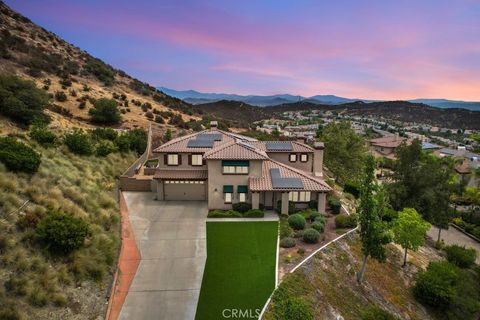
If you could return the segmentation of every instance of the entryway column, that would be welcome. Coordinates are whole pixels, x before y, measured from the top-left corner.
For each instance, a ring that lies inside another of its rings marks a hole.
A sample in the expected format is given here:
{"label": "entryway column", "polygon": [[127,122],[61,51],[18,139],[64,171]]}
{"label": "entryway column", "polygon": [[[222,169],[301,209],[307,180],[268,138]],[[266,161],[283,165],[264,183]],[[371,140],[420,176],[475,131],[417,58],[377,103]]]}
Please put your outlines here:
{"label": "entryway column", "polygon": [[283,214],[288,215],[289,203],[289,192],[282,192],[281,205],[281,214]]}
{"label": "entryway column", "polygon": [[252,209],[259,209],[260,193],[256,192],[253,192],[252,195]]}
{"label": "entryway column", "polygon": [[318,212],[321,213],[325,213],[326,211],[326,193],[322,192],[319,192],[318,195]]}

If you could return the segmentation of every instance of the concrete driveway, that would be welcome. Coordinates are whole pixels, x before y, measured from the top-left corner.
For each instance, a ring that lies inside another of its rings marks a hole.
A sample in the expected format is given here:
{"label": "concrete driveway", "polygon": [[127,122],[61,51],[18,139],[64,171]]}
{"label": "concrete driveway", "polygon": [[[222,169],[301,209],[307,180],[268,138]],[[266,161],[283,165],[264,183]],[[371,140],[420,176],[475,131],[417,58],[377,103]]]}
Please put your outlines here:
{"label": "concrete driveway", "polygon": [[[477,250],[477,258],[476,260],[477,264],[480,264],[480,243],[466,235],[452,226],[450,226],[448,230],[441,230],[441,238],[445,243],[447,245],[454,245],[454,244]],[[438,237],[438,228],[432,226],[428,232],[428,236],[429,236],[436,241]]]}
{"label": "concrete driveway", "polygon": [[206,228],[207,206],[205,201],[154,201],[152,193],[144,192],[125,192],[124,196],[128,207],[130,219],[141,255],[141,262],[127,296],[120,314],[120,319],[136,320],[163,319],[194,319],[206,260]]}

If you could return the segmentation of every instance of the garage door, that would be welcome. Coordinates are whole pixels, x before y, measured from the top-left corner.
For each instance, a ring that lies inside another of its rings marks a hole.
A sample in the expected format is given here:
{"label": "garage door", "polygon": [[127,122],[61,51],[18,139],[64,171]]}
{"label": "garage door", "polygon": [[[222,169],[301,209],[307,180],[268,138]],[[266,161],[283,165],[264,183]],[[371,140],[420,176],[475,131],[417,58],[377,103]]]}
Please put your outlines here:
{"label": "garage door", "polygon": [[173,180],[164,181],[164,190],[165,200],[206,200],[206,185],[205,181],[195,181]]}

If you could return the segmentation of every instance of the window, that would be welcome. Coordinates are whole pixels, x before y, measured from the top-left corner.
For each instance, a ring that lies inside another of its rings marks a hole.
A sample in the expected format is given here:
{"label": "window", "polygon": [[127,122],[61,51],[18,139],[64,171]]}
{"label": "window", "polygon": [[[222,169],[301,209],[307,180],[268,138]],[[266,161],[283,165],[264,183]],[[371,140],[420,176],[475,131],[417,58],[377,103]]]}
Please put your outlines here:
{"label": "window", "polygon": [[297,155],[295,154],[290,154],[289,157],[289,161],[292,162],[296,162],[297,160]]}
{"label": "window", "polygon": [[249,161],[237,161],[223,160],[222,163],[223,173],[226,174],[248,174],[249,170]]}
{"label": "window", "polygon": [[227,203],[232,203],[232,193],[224,193],[224,202]]}
{"label": "window", "polygon": [[239,202],[246,202],[246,193],[239,193]]}
{"label": "window", "polygon": [[240,174],[248,174],[248,167],[244,167],[238,166],[236,167],[235,168],[235,173]]}
{"label": "window", "polygon": [[301,154],[300,159],[301,162],[307,162],[308,160],[308,154]]}
{"label": "window", "polygon": [[311,198],[311,193],[308,191],[302,191],[300,192],[290,192],[289,195],[289,201],[296,202],[309,202]]}
{"label": "window", "polygon": [[167,161],[167,165],[179,165],[179,155],[177,154],[168,154]]}
{"label": "window", "polygon": [[224,202],[227,203],[232,203],[233,193],[233,186],[231,185],[224,185],[223,188],[224,198]]}
{"label": "window", "polygon": [[191,165],[194,166],[199,166],[203,165],[203,159],[201,154],[192,154],[191,157]]}

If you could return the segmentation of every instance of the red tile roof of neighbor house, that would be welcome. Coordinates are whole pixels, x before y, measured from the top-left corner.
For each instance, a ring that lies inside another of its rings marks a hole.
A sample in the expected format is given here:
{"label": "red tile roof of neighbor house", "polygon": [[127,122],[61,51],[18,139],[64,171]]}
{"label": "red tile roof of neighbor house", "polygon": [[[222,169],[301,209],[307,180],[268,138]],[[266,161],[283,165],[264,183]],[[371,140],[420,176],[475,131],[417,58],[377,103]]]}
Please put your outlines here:
{"label": "red tile roof of neighbor house", "polygon": [[158,169],[155,173],[154,178],[161,179],[180,179],[190,180],[188,179],[195,180],[203,180],[207,179],[208,175],[208,171],[205,169],[193,169],[195,170],[189,169]]}
{"label": "red tile roof of neighbor house", "polygon": [[303,190],[308,191],[315,191],[328,192],[333,189],[321,179],[301,170],[293,168],[280,162],[270,159],[263,161],[262,173],[265,175],[261,177],[250,177],[249,182],[249,189],[252,191],[277,191],[282,190],[287,191],[294,190],[298,191],[298,189],[273,189],[270,173],[270,169],[275,168],[279,169],[281,178],[300,178],[303,184]]}
{"label": "red tile roof of neighbor house", "polygon": [[472,162],[468,159],[464,159],[462,163],[459,165],[455,166],[455,170],[460,174],[467,174],[471,173],[471,166]]}
{"label": "red tile roof of neighbor house", "polygon": [[403,142],[407,140],[406,138],[400,137],[397,135],[388,135],[390,136],[386,136],[379,138],[369,140],[370,144],[374,146],[385,147],[395,148],[397,147]]}
{"label": "red tile roof of neighbor house", "polygon": [[217,160],[225,160],[229,159],[236,160],[259,160],[268,159],[267,154],[263,151],[255,148],[251,146],[251,142],[240,142],[236,141],[221,146],[208,151],[204,155],[204,159]]}

